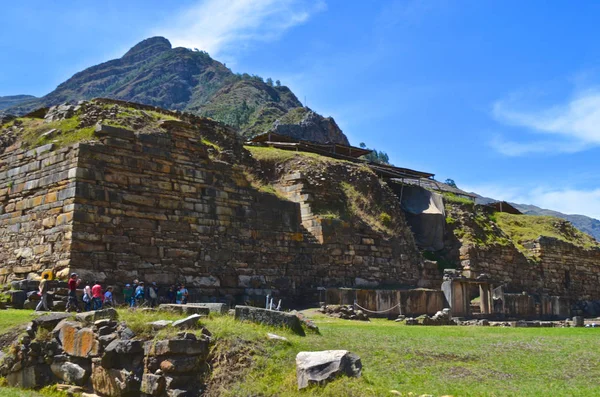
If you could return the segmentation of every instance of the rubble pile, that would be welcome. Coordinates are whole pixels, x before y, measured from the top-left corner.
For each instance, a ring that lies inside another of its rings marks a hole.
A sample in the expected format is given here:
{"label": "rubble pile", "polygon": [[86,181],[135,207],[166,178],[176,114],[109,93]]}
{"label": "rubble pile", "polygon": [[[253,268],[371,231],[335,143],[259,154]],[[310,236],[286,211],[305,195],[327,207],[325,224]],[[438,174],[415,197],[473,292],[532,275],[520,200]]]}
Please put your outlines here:
{"label": "rubble pile", "polygon": [[0,376],[5,377],[9,386],[25,388],[36,388],[59,383],[62,390],[66,387],[107,397],[148,395],[155,396],[200,396],[204,376],[208,370],[207,359],[212,336],[205,328],[198,337],[193,333],[182,331],[170,339],[155,340],[139,337],[123,322],[118,322],[118,313],[112,308],[97,311],[81,313],[74,316],[67,313],[52,313],[43,315],[33,320],[26,330],[13,344],[7,353],[0,354]]}
{"label": "rubble pile", "polygon": [[320,312],[327,315],[331,317],[350,320],[366,321],[370,321],[368,315],[361,310],[355,310],[353,306],[349,305],[327,305],[321,307],[319,311]]}

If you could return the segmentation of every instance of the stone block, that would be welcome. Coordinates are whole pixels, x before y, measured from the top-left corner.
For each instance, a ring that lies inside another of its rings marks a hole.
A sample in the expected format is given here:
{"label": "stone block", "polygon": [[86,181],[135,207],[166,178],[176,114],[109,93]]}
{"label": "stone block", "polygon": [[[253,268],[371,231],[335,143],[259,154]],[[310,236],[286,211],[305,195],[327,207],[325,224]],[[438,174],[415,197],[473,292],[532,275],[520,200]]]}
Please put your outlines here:
{"label": "stone block", "polygon": [[225,315],[229,310],[229,305],[225,303],[188,303],[189,306],[192,306],[205,307],[209,309],[211,313]]}
{"label": "stone block", "polygon": [[183,305],[181,304],[162,304],[157,308],[160,310],[172,311],[180,313],[195,314],[203,315],[207,316],[210,312],[210,308],[203,306],[199,306],[187,304]]}
{"label": "stone block", "polygon": [[205,340],[189,339],[171,339],[169,340],[151,341],[144,343],[144,354],[148,356],[181,355],[188,355],[193,356],[200,355],[205,357],[208,354],[209,342]]}
{"label": "stone block", "polygon": [[58,378],[68,383],[71,383],[79,386],[83,386],[86,382],[89,377],[90,373],[80,366],[74,363],[66,361],[64,362],[58,362],[54,361],[50,366],[52,373]]}
{"label": "stone block", "polygon": [[298,389],[302,389],[314,384],[324,384],[333,380],[338,377],[343,375],[351,377],[361,377],[362,365],[360,358],[356,355],[345,350],[327,350],[329,351],[305,352],[300,352],[296,357],[297,377]]}
{"label": "stone block", "polygon": [[246,306],[236,306],[235,311],[235,320],[248,321],[281,328],[287,328],[299,335],[305,336],[304,328],[303,330],[300,319],[294,314],[270,310],[261,308]]}
{"label": "stone block", "polygon": [[112,397],[124,397],[138,395],[141,384],[140,379],[131,371],[120,369],[107,369],[94,363],[92,371],[91,381],[94,392],[103,396]]}
{"label": "stone block", "polygon": [[202,316],[198,314],[193,314],[185,318],[175,321],[171,324],[173,328],[188,329],[194,328],[198,327],[198,323],[200,319]]}
{"label": "stone block", "polygon": [[135,139],[135,134],[133,131],[123,128],[116,127],[100,124],[96,126],[95,135],[100,137],[107,136],[130,141]]}
{"label": "stone block", "polygon": [[75,316],[76,320],[85,323],[91,324],[99,320],[104,319],[108,319],[113,321],[118,319],[118,312],[113,308],[108,308],[106,309],[98,310],[94,311],[79,313]]}
{"label": "stone block", "polygon": [[36,328],[45,329],[49,331],[54,329],[62,321],[72,316],[68,313],[59,313],[58,312],[54,313],[44,314],[32,320],[32,322]]}
{"label": "stone block", "polygon": [[149,374],[144,374],[142,380],[140,390],[141,392],[151,396],[162,396],[165,390],[166,386],[166,382],[165,377],[159,375]]}

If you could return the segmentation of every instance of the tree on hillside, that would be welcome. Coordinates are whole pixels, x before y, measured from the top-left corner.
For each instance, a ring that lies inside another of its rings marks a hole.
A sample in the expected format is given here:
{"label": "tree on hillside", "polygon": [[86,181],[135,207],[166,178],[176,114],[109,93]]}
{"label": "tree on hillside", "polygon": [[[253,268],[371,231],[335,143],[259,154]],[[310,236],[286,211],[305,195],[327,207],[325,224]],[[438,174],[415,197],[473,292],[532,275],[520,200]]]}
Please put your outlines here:
{"label": "tree on hillside", "polygon": [[281,84],[280,80],[276,80],[276,81],[275,83],[278,88],[279,86],[280,88]]}
{"label": "tree on hillside", "polygon": [[455,188],[457,188],[457,186],[454,180],[452,179],[447,179],[445,180],[445,184],[446,184]]}
{"label": "tree on hillside", "polygon": [[273,81],[270,77],[266,79],[266,84],[272,87],[273,85]]}
{"label": "tree on hillside", "polygon": [[375,149],[369,149],[364,142],[359,143],[359,147],[364,148],[362,149],[372,150],[372,152],[368,154],[361,157],[362,158],[366,160],[382,164],[391,165],[389,162],[389,157],[387,153],[382,151],[379,151]]}

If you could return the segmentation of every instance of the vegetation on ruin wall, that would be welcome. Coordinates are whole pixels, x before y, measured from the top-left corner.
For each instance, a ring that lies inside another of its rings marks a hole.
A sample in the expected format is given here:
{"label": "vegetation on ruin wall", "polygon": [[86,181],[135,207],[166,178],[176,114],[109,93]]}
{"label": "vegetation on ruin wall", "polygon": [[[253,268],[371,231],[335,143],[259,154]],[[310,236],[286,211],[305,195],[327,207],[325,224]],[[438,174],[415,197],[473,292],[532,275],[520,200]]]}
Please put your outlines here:
{"label": "vegetation on ruin wall", "polygon": [[[35,118],[18,118],[7,123],[0,127],[0,131],[11,128],[23,129],[19,132],[19,137],[27,147],[36,147],[50,143],[54,143],[58,147],[64,147],[79,142],[94,140],[95,123],[87,126],[84,117],[84,111],[80,108],[72,117],[57,121],[47,122],[43,119]],[[91,105],[106,112],[106,116],[97,120],[104,124],[122,128],[126,128],[142,132],[160,131],[159,122],[163,120],[178,120],[176,117],[151,110],[142,110],[115,105],[105,104],[101,105],[95,104],[92,100]],[[58,130],[54,134],[46,136],[43,135],[52,130]]]}
{"label": "vegetation on ruin wall", "polygon": [[510,238],[496,225],[495,215],[478,206],[475,206],[473,202],[469,200],[454,196],[454,200],[450,200],[444,195],[445,208],[446,214],[446,224],[449,231],[453,233],[456,238],[460,240],[463,245],[473,245],[481,247],[496,245],[507,246],[511,244]]}
{"label": "vegetation on ruin wall", "polygon": [[[375,230],[391,235],[395,234],[395,221],[383,204],[373,196],[373,192],[368,189],[358,189],[356,185],[345,181],[340,175],[335,175],[333,179],[328,171],[329,166],[343,165],[349,167],[349,173],[360,174],[359,180],[367,180],[373,178],[378,181],[375,175],[367,166],[324,156],[315,153],[290,151],[266,147],[246,146],[256,160],[272,169],[289,162],[294,161],[294,171],[301,171],[310,179],[310,174],[318,174],[326,180],[322,182],[331,194],[339,193],[339,199],[313,203],[312,209],[314,214],[326,219],[349,221],[355,218],[361,219]],[[260,189],[264,191],[266,186],[273,186],[263,181]]]}
{"label": "vegetation on ruin wall", "polygon": [[[309,311],[308,315],[315,320],[322,334],[308,333],[306,337],[297,336],[288,331],[255,324],[238,322],[229,316],[211,316],[200,321],[212,333],[215,344],[212,350],[211,374],[208,380],[208,396],[242,396],[251,395],[274,396],[375,396],[398,395],[510,396],[591,396],[600,394],[598,355],[600,351],[600,341],[596,329],[576,328],[441,327],[407,326],[383,319],[373,319],[369,322],[363,322],[334,319]],[[346,349],[360,356],[363,366],[362,378],[340,378],[324,386],[317,386],[301,391],[297,391],[295,359],[297,352],[325,350]],[[139,332],[146,322],[169,318],[174,315],[163,312],[132,312],[119,310],[121,318]],[[38,393],[0,387],[0,397],[26,396],[37,397],[60,396],[44,391]],[[290,342],[267,340],[267,332],[285,336]],[[0,323],[8,316],[16,311],[0,311]],[[23,324],[31,319],[31,312],[24,312]]]}
{"label": "vegetation on ruin wall", "polygon": [[[19,118],[4,126],[7,128],[14,126],[23,128],[21,138],[28,147],[35,147],[51,143],[55,143],[58,147],[67,146],[74,143],[93,139],[94,126],[79,128],[80,121],[78,115],[71,118],[47,123],[43,119],[29,118]],[[54,129],[59,130],[62,132],[54,136],[43,136],[43,134]]]}
{"label": "vegetation on ruin wall", "polygon": [[578,230],[569,222],[555,217],[547,216],[516,215],[505,213],[495,213],[494,216],[498,225],[511,239],[516,244],[519,249],[525,250],[523,243],[536,240],[541,236],[554,238],[584,248],[600,247],[600,245],[590,236]]}

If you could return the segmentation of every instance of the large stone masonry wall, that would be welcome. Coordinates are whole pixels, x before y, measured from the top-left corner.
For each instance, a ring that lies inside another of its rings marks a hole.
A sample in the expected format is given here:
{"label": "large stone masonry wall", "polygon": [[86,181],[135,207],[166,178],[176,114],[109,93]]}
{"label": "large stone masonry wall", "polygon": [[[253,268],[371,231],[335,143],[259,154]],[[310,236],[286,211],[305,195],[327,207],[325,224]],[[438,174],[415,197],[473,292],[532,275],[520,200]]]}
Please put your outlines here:
{"label": "large stone masonry wall", "polygon": [[519,293],[523,291],[552,296],[561,296],[576,300],[595,300],[600,299],[600,249],[586,249],[552,238],[542,237],[537,240],[528,244],[528,248],[535,260],[528,259],[513,246],[469,247],[463,250],[461,257],[464,269],[470,270],[475,274],[484,273],[489,274],[492,279],[501,281],[506,283],[507,292]]}
{"label": "large stone masonry wall", "polygon": [[70,268],[87,280],[97,279],[120,286],[136,278],[164,285],[184,281],[199,300],[214,296],[242,301],[270,293],[297,298],[314,292],[317,287],[368,285],[416,285],[421,273],[415,247],[407,241],[389,239],[359,224],[321,222],[323,238],[318,238],[303,226],[300,204],[252,188],[241,166],[210,158],[198,132],[177,127],[166,133],[138,134],[104,127],[100,142],[79,144],[76,175],[76,193]]}
{"label": "large stone masonry wall", "polygon": [[0,283],[4,283],[13,278],[24,278],[31,274],[38,274],[46,268],[53,268],[60,272],[68,268],[69,262],[75,191],[75,169],[77,160],[78,146],[54,150],[51,144],[28,150],[18,143],[5,149],[0,156]]}
{"label": "large stone masonry wall", "polygon": [[[275,184],[276,188],[290,200],[296,202],[300,205],[302,224],[322,246],[327,256],[322,259],[323,266],[332,261],[345,265],[339,269],[341,275],[353,273],[355,278],[345,285],[349,286],[378,287],[383,279],[389,285],[402,286],[429,286],[433,283],[439,285],[442,276],[436,271],[432,274],[430,264],[424,262],[416,247],[409,228],[404,219],[401,217],[402,233],[393,237],[377,231],[365,223],[357,220],[349,221],[325,218],[314,211],[314,207],[343,202],[346,198],[336,195],[335,191],[325,186],[315,186],[300,172],[294,172],[283,177]],[[327,173],[325,179],[331,175]],[[344,175],[337,175],[339,179]]]}

